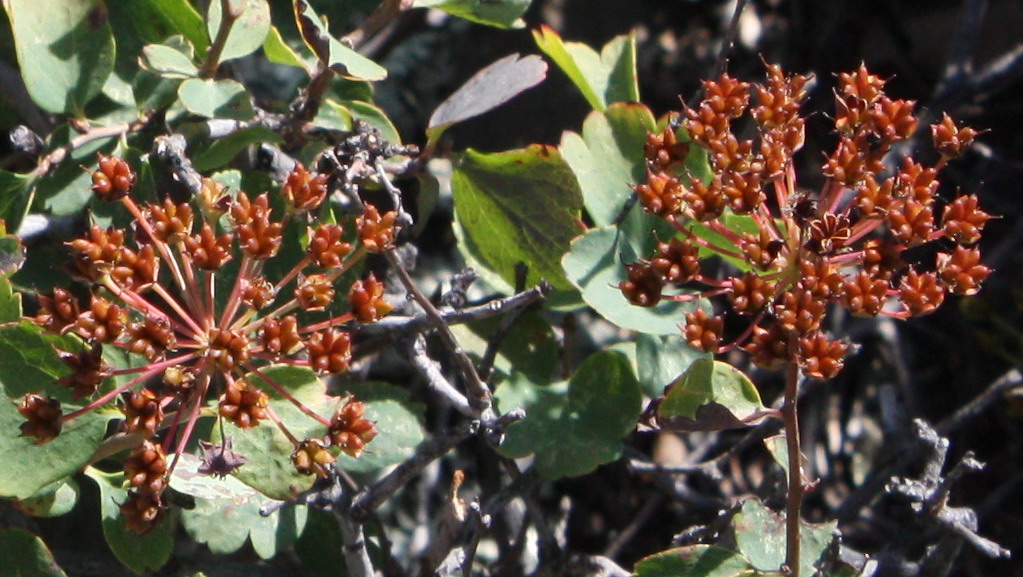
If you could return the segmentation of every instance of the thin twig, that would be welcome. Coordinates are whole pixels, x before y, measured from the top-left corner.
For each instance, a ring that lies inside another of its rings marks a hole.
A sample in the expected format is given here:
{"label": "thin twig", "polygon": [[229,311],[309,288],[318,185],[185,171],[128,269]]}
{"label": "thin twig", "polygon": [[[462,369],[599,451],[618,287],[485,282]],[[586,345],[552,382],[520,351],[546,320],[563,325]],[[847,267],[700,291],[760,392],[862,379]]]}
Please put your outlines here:
{"label": "thin twig", "polygon": [[411,277],[393,249],[384,252],[385,257],[394,269],[402,283],[408,292],[424,311],[431,324],[447,347],[454,361],[465,381],[471,405],[481,419],[488,420],[492,417],[491,392],[477,372],[471,360],[460,346],[443,317],[427,296],[423,294]]}
{"label": "thin twig", "polygon": [[520,410],[510,412],[488,423],[483,423],[475,420],[463,425],[453,432],[434,438],[419,445],[414,454],[373,485],[367,487],[355,497],[351,505],[349,515],[357,521],[363,521],[386,500],[406,484],[428,464],[444,455],[464,440],[480,431],[481,426],[486,430],[502,430],[512,423],[524,418],[524,413]]}
{"label": "thin twig", "polygon": [[[549,285],[541,284],[526,291],[508,297],[495,299],[482,304],[459,309],[443,308],[438,310],[441,320],[448,326],[458,324],[473,322],[508,313],[515,310],[526,308],[545,299],[550,290]],[[412,316],[389,315],[372,324],[359,326],[360,333],[378,335],[399,335],[423,332],[434,327],[434,320],[425,314]]]}
{"label": "thin twig", "polygon": [[208,79],[214,77],[220,65],[220,59],[233,26],[240,17],[245,8],[245,3],[238,3],[239,11],[234,9],[230,0],[220,0],[221,10],[221,20],[215,37],[207,52],[206,59],[198,71],[199,77]]}
{"label": "thin twig", "polygon": [[[786,505],[786,540],[785,573],[793,577],[799,577],[800,569],[800,513],[803,496],[803,484],[799,434],[798,411],[799,366],[794,362],[790,361],[787,368],[784,401],[781,410],[786,438],[788,457],[788,481]],[[794,340],[790,340],[790,350],[796,346]]]}
{"label": "thin twig", "polygon": [[942,436],[946,436],[957,430],[965,424],[979,416],[993,404],[1004,397],[1005,393],[1023,384],[1023,376],[1018,369],[1013,368],[994,381],[987,389],[961,408],[935,426],[935,430]]}
{"label": "thin twig", "polygon": [[728,55],[733,45],[738,30],[739,22],[742,13],[747,3],[747,0],[736,0],[735,7],[719,52],[717,68],[717,77],[723,74],[727,71],[728,63]]}
{"label": "thin twig", "polygon": [[402,13],[412,8],[414,4],[414,0],[384,0],[370,16],[361,24],[359,28],[341,38],[342,42],[353,48],[359,46]]}
{"label": "thin twig", "polygon": [[37,174],[43,176],[47,174],[67,158],[70,153],[94,141],[108,138],[119,137],[128,133],[137,131],[146,125],[149,117],[143,117],[135,121],[120,123],[114,125],[102,127],[91,127],[84,133],[73,138],[66,144],[52,151],[40,161],[36,169]]}
{"label": "thin twig", "polygon": [[464,415],[475,418],[475,412],[466,397],[451,384],[441,371],[439,364],[428,356],[426,350],[426,341],[422,334],[416,334],[413,338],[406,340],[404,348],[407,356],[413,365],[425,379],[429,388],[443,398],[454,408]]}

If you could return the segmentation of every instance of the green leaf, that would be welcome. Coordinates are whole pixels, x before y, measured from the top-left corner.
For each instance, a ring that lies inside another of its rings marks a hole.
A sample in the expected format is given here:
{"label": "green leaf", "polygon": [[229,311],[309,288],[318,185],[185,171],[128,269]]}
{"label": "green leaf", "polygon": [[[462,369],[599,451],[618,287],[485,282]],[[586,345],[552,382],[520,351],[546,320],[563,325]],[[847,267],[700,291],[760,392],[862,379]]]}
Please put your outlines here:
{"label": "green leaf", "polygon": [[305,63],[302,59],[284,40],[279,30],[275,25],[271,27],[262,47],[267,59],[275,63],[294,67],[309,71]]}
{"label": "green leaf", "polygon": [[647,557],[637,562],[634,569],[636,577],[748,577],[756,574],[749,562],[736,552],[710,545],[694,545],[670,549]]}
{"label": "green leaf", "polygon": [[0,528],[0,559],[4,559],[3,575],[14,577],[66,577],[66,575],[56,562],[52,554],[40,538],[22,529]]}
{"label": "green leaf", "polygon": [[340,42],[331,35],[326,25],[307,2],[300,0],[295,0],[294,5],[295,17],[304,41],[318,58],[341,77],[366,80],[383,80],[387,75],[386,69]]}
{"label": "green leaf", "polygon": [[427,136],[430,143],[435,143],[447,128],[455,124],[482,114],[499,106],[524,91],[542,82],[546,76],[547,65],[540,57],[533,55],[520,58],[518,54],[512,54],[497,61],[478,72],[449,97],[435,110],[428,123]]}
{"label": "green leaf", "polygon": [[[13,235],[5,234],[4,226],[2,221],[0,221],[0,277],[8,277],[18,271],[23,265],[26,259],[26,249],[24,245],[18,237]],[[0,300],[4,294],[0,291]]]}
{"label": "green leaf", "polygon": [[581,229],[578,219],[581,206],[581,197],[576,180],[556,149],[540,145],[532,145],[527,148],[500,153],[488,154],[467,150],[452,177],[452,188],[458,222],[464,230],[464,242],[460,248],[512,287],[515,282],[515,268],[520,262],[527,267],[527,287],[546,279],[556,289],[567,291],[573,289],[560,267],[560,259]]}
{"label": "green leaf", "polygon": [[103,0],[63,0],[57,10],[51,3],[32,0],[2,0],[10,21],[20,70],[26,87],[33,101],[46,111],[53,113],[69,113],[79,117],[84,116],[84,106],[100,92],[113,67],[115,49],[113,36],[107,18],[107,9]]}
{"label": "green leaf", "polygon": [[354,120],[361,120],[378,129],[383,139],[393,144],[401,144],[401,139],[397,130],[384,111],[372,103],[363,101],[353,100],[342,100],[338,103],[347,109]]}
{"label": "green leaf", "polygon": [[[129,2],[118,2],[115,12],[130,24],[131,31],[145,44],[158,44],[175,35],[182,35],[191,45],[196,47],[200,57],[204,56],[209,42],[205,31],[202,17],[188,0],[136,0]],[[121,39],[118,35],[119,47]]]}
{"label": "green leaf", "polygon": [[357,459],[342,453],[338,458],[338,466],[347,471],[358,473],[372,473],[389,466],[397,464],[412,456],[416,448],[424,439],[421,422],[426,409],[423,405],[410,402],[409,392],[405,389],[380,382],[363,382],[347,384],[344,389],[364,403],[366,410],[366,418],[375,421],[378,435]]}
{"label": "green leaf", "polygon": [[[54,170],[36,181],[35,204],[56,215],[61,216],[80,213],[95,196],[91,190],[91,177],[88,171],[82,170],[81,166],[95,167],[97,162],[96,157],[98,151],[107,154],[112,152],[118,141],[114,138],[106,138],[96,140],[76,149]],[[68,125],[61,125],[51,139],[51,147],[64,145],[76,134]]]}
{"label": "green leaf", "polygon": [[32,182],[31,176],[13,173],[5,170],[0,170],[0,220],[5,221],[7,230],[16,232],[28,210],[30,199],[30,189]]}
{"label": "green leaf", "polygon": [[192,48],[183,37],[174,37],[178,41],[173,44],[151,44],[144,47],[140,62],[143,67],[166,78],[188,78],[197,76],[198,70],[192,59]]}
{"label": "green leaf", "polygon": [[79,487],[72,477],[44,487],[39,493],[18,502],[17,506],[20,511],[36,517],[54,517],[64,515],[73,509],[78,500],[79,494]]}
{"label": "green leaf", "polygon": [[564,41],[553,29],[543,25],[533,33],[534,39],[540,49],[557,64],[577,87],[593,109],[603,111],[613,102],[639,102],[638,78],[636,71],[636,44],[634,34],[617,37],[604,46],[600,54],[585,44]]}
{"label": "green leaf", "polygon": [[651,112],[642,104],[614,103],[604,112],[592,111],[584,122],[582,136],[572,132],[564,132],[560,147],[562,154],[578,179],[586,209],[596,226],[605,226],[613,223],[632,194],[631,185],[644,182],[646,170],[643,153],[643,148],[648,132],[655,130],[655,120]]}
{"label": "green leaf", "polygon": [[248,120],[255,114],[247,90],[237,81],[228,79],[222,80],[208,80],[193,78],[183,82],[178,89],[179,98],[183,106],[190,112],[196,115],[211,118],[227,118],[239,120]]}
{"label": "green leaf", "polygon": [[[550,324],[539,313],[527,312],[519,317],[511,327],[498,349],[494,362],[494,368],[504,375],[516,376],[520,375],[536,385],[548,384],[559,363],[559,346]],[[471,323],[455,325],[450,327],[462,348],[477,358],[482,358],[486,351],[489,339],[502,321],[497,317]]]}
{"label": "green leaf", "polygon": [[[312,575],[316,577],[347,577],[348,573],[343,553],[344,549],[344,541],[337,521],[333,514],[317,509],[311,509],[309,513],[307,523],[304,531],[294,547],[295,553],[301,561],[302,567]],[[374,548],[371,540],[367,544],[370,551]]]}
{"label": "green leaf", "polygon": [[[534,466],[542,476],[552,479],[582,475],[618,458],[623,448],[622,438],[634,429],[640,413],[641,392],[630,362],[624,354],[604,351],[590,356],[569,380],[566,392],[559,387],[536,388],[531,394],[536,401],[526,408],[527,418],[510,426],[499,451],[513,459],[535,454]],[[514,405],[506,395],[500,402],[502,406],[511,409]]]}
{"label": "green leaf", "polygon": [[698,359],[712,359],[712,355],[694,348],[678,335],[663,336],[641,333],[636,336],[636,353],[639,379],[644,388],[645,393],[651,398],[656,398],[662,395],[666,386],[672,383]]}
{"label": "green leaf", "polygon": [[278,143],[282,141],[282,137],[277,133],[261,125],[255,125],[214,141],[210,146],[194,155],[194,168],[201,172],[206,172],[223,167],[229,163],[243,150],[252,144],[267,143]]}
{"label": "green leaf", "polygon": [[[232,11],[238,14],[238,19],[232,24],[219,60],[224,61],[249,55],[261,47],[266,39],[271,26],[270,6],[266,0],[228,0]],[[207,30],[211,41],[217,37],[223,15],[222,8],[223,0],[210,0],[207,16]]]}
{"label": "green leaf", "polygon": [[[756,499],[749,499],[743,503],[741,511],[734,517],[733,522],[737,549],[748,558],[751,565],[760,571],[778,571],[785,560],[786,544],[786,522],[784,517],[773,512]],[[816,568],[824,558],[837,535],[837,521],[820,524],[813,524],[800,521],[800,560],[799,575],[810,576],[816,574]]]}
{"label": "green leaf", "polygon": [[23,314],[21,304],[21,295],[13,290],[13,285],[9,276],[4,275],[0,277],[0,323],[6,323],[15,322],[19,320]]}
{"label": "green leaf", "polygon": [[521,17],[529,7],[531,0],[415,0],[413,6],[417,8],[436,8],[458,17],[481,24],[502,28],[520,28],[524,26]]}
{"label": "green leaf", "polygon": [[120,562],[137,574],[158,570],[169,560],[173,551],[174,537],[178,522],[177,510],[171,509],[166,512],[163,519],[149,532],[144,535],[140,535],[127,528],[119,510],[120,505],[127,499],[127,491],[123,488],[124,478],[123,473],[107,473],[89,466],[85,472],[99,486],[103,534],[111,550]]}
{"label": "green leaf", "polygon": [[195,497],[195,507],[182,512],[181,519],[184,528],[195,540],[206,545],[214,554],[226,554],[236,552],[250,539],[257,554],[264,559],[269,559],[294,544],[304,528],[307,514],[307,508],[285,505],[265,517],[260,514],[261,508],[274,502],[233,477],[219,478],[199,473],[200,459],[190,454],[182,454],[170,482],[171,487],[175,490]]}
{"label": "green leaf", "polygon": [[[638,307],[629,303],[618,288],[619,283],[627,279],[624,263],[633,262],[645,256],[625,240],[625,235],[616,227],[593,228],[574,240],[562,262],[567,277],[581,292],[584,301],[606,319],[622,328],[650,334],[670,335],[679,333],[679,325],[684,319],[684,314],[698,306],[693,302],[681,303],[665,300],[652,307]],[[638,213],[642,217],[650,216]]]}
{"label": "green leaf", "polygon": [[52,441],[37,445],[29,438],[19,436],[19,429],[24,420],[15,405],[24,394],[32,392],[57,398],[62,402],[65,414],[81,406],[81,402],[71,402],[70,389],[56,386],[55,380],[67,374],[68,370],[59,360],[54,350],[55,345],[67,350],[77,350],[82,346],[76,338],[43,336],[37,327],[27,323],[0,326],[0,460],[4,465],[0,469],[0,495],[22,499],[28,498],[38,493],[45,487],[72,474],[88,461],[104,437],[109,416],[94,411],[66,423],[60,435]]}
{"label": "green leaf", "polygon": [[[290,440],[270,421],[264,421],[249,429],[241,429],[225,423],[226,434],[233,440],[234,450],[247,458],[248,462],[236,470],[235,477],[271,499],[286,500],[292,496],[292,487],[302,490],[311,486],[314,477],[299,474],[293,466],[290,458],[294,448]],[[325,386],[315,373],[307,368],[282,365],[261,369],[260,374],[272,380],[316,413],[329,417],[337,402],[335,398],[327,396]],[[325,435],[326,427],[299,410],[294,404],[280,396],[259,375],[251,374],[246,376],[251,385],[264,390],[271,398],[270,405],[293,435],[300,440]],[[211,442],[217,443],[221,442],[220,427],[215,427]]]}
{"label": "green leaf", "polygon": [[679,431],[718,430],[749,426],[757,423],[765,417],[766,409],[755,386],[744,373],[727,363],[704,358],[694,361],[689,367],[668,389],[657,409],[657,423],[662,429]]}

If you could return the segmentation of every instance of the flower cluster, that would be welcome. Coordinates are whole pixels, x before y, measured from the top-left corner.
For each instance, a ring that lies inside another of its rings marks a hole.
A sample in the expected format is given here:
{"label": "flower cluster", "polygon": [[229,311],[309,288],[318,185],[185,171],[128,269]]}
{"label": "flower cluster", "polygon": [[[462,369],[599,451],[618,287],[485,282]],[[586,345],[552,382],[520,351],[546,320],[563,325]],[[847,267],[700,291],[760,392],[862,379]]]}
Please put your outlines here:
{"label": "flower cluster", "polygon": [[[282,363],[310,368],[323,376],[348,371],[352,361],[352,324],[374,322],[391,311],[382,283],[371,274],[353,284],[347,295],[348,307],[335,307],[337,281],[367,254],[390,249],[395,239],[395,212],[382,213],[369,203],[350,225],[318,222],[317,214],[328,195],[328,176],[297,165],[281,188],[284,210],[278,216],[267,193],[252,197],[241,190],[231,197],[222,185],[207,180],[193,202],[136,203],[130,194],[138,179],[124,160],[101,156],[92,189],[101,200],[123,204],[133,218],[133,230],[92,226],[84,237],[69,242],[72,275],[89,285],[88,299],[80,302],[73,291],[60,288],[39,297],[39,312],[32,320],[48,333],[79,336],[82,350],[57,352],[71,372],[56,384],[70,389],[75,399],[89,399],[84,407],[65,414],[57,400],[33,394],[24,397],[18,408],[26,420],[20,430],[41,444],[56,437],[65,423],[115,400],[124,417],[120,429],[142,439],[123,465],[130,495],[120,509],[130,528],[143,533],[155,525],[165,507],[162,497],[170,475],[193,432],[196,421],[209,402],[218,418],[245,429],[270,419],[294,444],[293,464],[301,473],[325,475],[337,451],[356,457],[377,434],[373,421],[364,418],[365,406],[351,397],[340,399],[334,416],[320,416],[296,399],[264,369]],[[269,403],[268,389],[289,400],[327,429],[323,437],[300,439],[291,434]],[[204,443],[204,472],[224,475],[245,461],[226,440],[218,446]],[[309,223],[305,253],[296,263],[273,263],[283,251],[285,229],[294,218]],[[104,347],[115,347],[145,360],[136,368],[114,368],[105,361]],[[128,375],[122,385],[103,387],[108,378]]]}
{"label": "flower cluster", "polygon": [[[827,380],[841,370],[848,344],[830,338],[821,328],[828,307],[841,305],[855,315],[903,318],[931,313],[948,294],[974,295],[991,270],[981,263],[978,241],[989,215],[979,209],[976,195],[963,195],[947,201],[938,196],[938,172],[972,143],[978,131],[958,126],[947,115],[930,130],[940,161],[929,167],[907,157],[888,168],[894,145],[915,135],[918,125],[913,102],[888,98],[882,80],[862,67],[837,79],[835,124],[838,144],[820,167],[825,182],[817,195],[798,189],[792,156],[803,146],[805,119],[799,114],[809,77],[784,74],[778,66],[769,66],[766,83],[749,85],[725,75],[703,84],[707,95],[697,107],[685,110],[681,122],[692,142],[680,143],[673,128],[649,136],[645,147],[648,169],[647,181],[634,188],[645,210],[670,222],[680,234],[660,242],[653,257],[627,265],[627,279],[618,287],[632,304],[649,307],[664,300],[687,301],[721,294],[735,314],[748,318],[747,328],[738,339],[725,343],[723,316],[699,308],[686,315],[683,335],[692,346],[715,353],[741,345],[757,366],[773,368],[794,361],[808,377]],[[743,266],[732,278],[714,278],[701,272],[701,256],[719,254]],[[713,178],[702,180],[680,172],[693,145],[708,151]],[[934,261],[908,262],[904,250],[926,244],[935,247]],[[740,121],[756,126],[754,138],[742,140],[733,129]],[[670,286],[689,290],[664,291]]]}

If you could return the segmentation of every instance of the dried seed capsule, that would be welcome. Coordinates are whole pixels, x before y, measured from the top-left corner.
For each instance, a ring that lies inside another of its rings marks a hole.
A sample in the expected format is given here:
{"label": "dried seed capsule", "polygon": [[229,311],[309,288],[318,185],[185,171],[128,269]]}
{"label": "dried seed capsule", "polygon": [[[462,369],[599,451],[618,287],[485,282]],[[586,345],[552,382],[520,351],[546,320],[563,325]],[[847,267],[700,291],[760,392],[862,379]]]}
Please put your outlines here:
{"label": "dried seed capsule", "polygon": [[314,439],[306,439],[298,444],[291,456],[292,462],[297,472],[304,475],[308,475],[315,474],[322,477],[326,477],[328,473],[326,466],[334,462],[335,458],[330,452],[322,441]]}
{"label": "dried seed capsule", "polygon": [[219,400],[219,414],[241,428],[250,428],[257,425],[259,421],[266,418],[266,412],[269,405],[269,397],[261,390],[250,386],[248,382],[243,380],[231,381]]}
{"label": "dried seed capsule", "polygon": [[128,528],[138,534],[146,534],[154,528],[162,516],[164,509],[161,494],[141,492],[136,490],[128,491],[127,499],[120,505],[119,510]]}
{"label": "dried seed capsule", "polygon": [[843,368],[843,359],[848,349],[848,345],[838,340],[830,340],[822,332],[814,332],[800,338],[798,358],[801,370],[809,377],[824,380],[832,378]]}
{"label": "dried seed capsule", "polygon": [[306,344],[311,366],[317,372],[327,374],[347,373],[352,359],[351,348],[351,335],[343,331],[327,329],[315,332],[310,336]]}
{"label": "dried seed capsule", "polygon": [[960,244],[976,244],[980,239],[981,233],[987,221],[993,218],[989,214],[979,209],[979,202],[977,196],[972,194],[957,197],[945,207],[942,218],[942,226],[946,237]]}
{"label": "dried seed capsule", "polygon": [[297,318],[292,314],[279,319],[273,318],[266,318],[259,332],[259,338],[265,352],[278,357],[293,354],[301,348],[303,343],[298,332]]}
{"label": "dried seed capsule", "polygon": [[62,409],[59,401],[54,398],[45,398],[36,394],[26,394],[17,408],[26,421],[20,425],[21,436],[30,437],[35,437],[34,444],[41,444],[51,441],[60,434],[62,427]]}
{"label": "dried seed capsule", "polygon": [[80,313],[77,300],[71,292],[59,287],[54,287],[52,296],[38,295],[40,309],[34,321],[45,330],[52,334],[63,334],[74,326]]}
{"label": "dried seed capsule", "polygon": [[328,430],[328,437],[333,445],[338,447],[343,452],[353,457],[358,457],[366,445],[374,439],[378,433],[375,427],[375,421],[371,421],[364,418],[365,406],[360,402],[349,397],[342,406],[336,410]]}
{"label": "dried seed capsule", "polygon": [[340,225],[332,224],[325,224],[318,227],[314,230],[310,229],[310,237],[307,255],[319,268],[331,269],[340,267],[344,258],[353,251],[351,244],[343,241],[344,231]]}
{"label": "dried seed capsule", "polygon": [[104,343],[110,343],[117,339],[126,329],[128,317],[127,312],[120,306],[94,294],[91,299],[90,310],[81,314],[76,323],[75,332],[84,339],[88,341]]}
{"label": "dried seed capsule", "polygon": [[371,204],[366,204],[362,215],[356,219],[359,241],[370,253],[379,253],[393,246],[396,232],[395,223],[398,214],[392,210],[381,216],[376,207]]}
{"label": "dried seed capsule", "polygon": [[98,154],[98,169],[92,172],[92,189],[101,200],[111,202],[121,199],[129,193],[137,182],[137,176],[123,159],[115,157],[110,157]]}
{"label": "dried seed capsule", "polygon": [[942,156],[948,159],[961,156],[965,149],[971,146],[979,132],[969,127],[958,127],[949,115],[945,113],[940,123],[931,125],[931,133],[935,148]]}
{"label": "dried seed capsule", "polygon": [[938,281],[937,275],[933,272],[919,273],[913,269],[909,269],[902,279],[898,289],[899,298],[912,316],[919,316],[932,312],[943,302],[945,291]]}
{"label": "dried seed capsule", "polygon": [[232,259],[231,246],[234,237],[230,234],[226,233],[217,237],[212,227],[207,223],[203,223],[200,234],[190,235],[184,239],[185,249],[195,266],[201,269],[209,271],[215,271],[219,269]]}
{"label": "dried seed capsule", "polygon": [[394,307],[384,299],[384,284],[376,279],[375,274],[371,273],[365,280],[358,280],[353,283],[349,293],[350,308],[357,321],[361,323],[372,323],[387,315]]}
{"label": "dried seed capsule", "polygon": [[154,436],[164,417],[164,412],[159,399],[153,391],[144,388],[137,392],[127,392],[122,394],[123,403],[120,409],[126,418],[121,426],[121,430],[127,433],[137,433],[148,439]]}
{"label": "dried seed capsule", "polygon": [[111,375],[112,370],[104,361],[102,357],[102,346],[96,342],[91,348],[77,353],[73,353],[57,349],[58,357],[72,370],[71,374],[57,380],[56,384],[72,388],[74,399],[80,399],[92,395],[99,387],[104,379]]}
{"label": "dried seed capsule", "polygon": [[322,311],[333,302],[335,294],[332,282],[326,274],[317,273],[306,276],[300,276],[295,292],[295,298],[304,311]]}
{"label": "dried seed capsule", "polygon": [[214,328],[210,330],[208,346],[206,356],[212,360],[220,370],[230,371],[240,364],[247,361],[250,357],[248,337],[239,331],[227,329]]}
{"label": "dried seed capsule", "polygon": [[990,268],[980,263],[981,254],[978,248],[969,249],[958,245],[951,254],[941,252],[937,257],[937,264],[940,280],[950,292],[960,295],[974,295],[980,290],[980,285],[992,272]]}
{"label": "dried seed capsule", "polygon": [[168,465],[162,449],[160,445],[149,440],[144,440],[142,444],[134,449],[124,463],[124,474],[130,485],[141,494],[160,494],[166,486],[166,477]]}
{"label": "dried seed capsule", "polygon": [[293,170],[288,174],[287,179],[281,190],[281,194],[291,211],[296,212],[310,211],[318,208],[326,198],[327,190],[327,175],[308,171],[301,163],[297,163]]}
{"label": "dried seed capsule", "polygon": [[655,306],[660,300],[664,285],[664,281],[659,271],[646,261],[639,261],[626,266],[627,280],[620,282],[618,287],[629,302],[636,306],[649,307]]}
{"label": "dried seed capsule", "polygon": [[685,315],[684,336],[689,344],[695,348],[708,352],[716,352],[721,342],[724,326],[723,317],[708,315],[701,307]]}

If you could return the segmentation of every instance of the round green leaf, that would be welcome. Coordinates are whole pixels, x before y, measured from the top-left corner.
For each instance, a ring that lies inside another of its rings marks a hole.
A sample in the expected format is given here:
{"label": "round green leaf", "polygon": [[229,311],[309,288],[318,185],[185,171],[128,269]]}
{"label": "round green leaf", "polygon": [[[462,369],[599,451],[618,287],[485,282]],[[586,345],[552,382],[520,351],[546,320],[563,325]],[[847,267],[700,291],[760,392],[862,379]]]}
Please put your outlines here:
{"label": "round green leaf", "polygon": [[[733,524],[737,549],[748,558],[751,565],[760,571],[778,571],[785,560],[786,544],[786,522],[784,517],[773,512],[756,499],[749,499],[743,503],[741,512],[735,515]],[[820,524],[813,524],[800,521],[800,575],[809,576],[813,575],[837,535],[837,521]]]}
{"label": "round green leaf", "polygon": [[663,336],[641,333],[636,336],[636,353],[639,379],[647,395],[651,398],[656,398],[663,394],[666,386],[673,382],[698,359],[711,359],[712,355],[694,348],[678,335]]}
{"label": "round green leaf", "polygon": [[561,153],[577,177],[581,189],[586,210],[597,226],[606,226],[614,223],[625,203],[632,195],[631,185],[643,182],[646,172],[643,148],[648,132],[655,130],[655,121],[651,112],[644,105],[618,103],[611,105],[605,112],[593,111],[584,121],[582,135],[565,131],[560,146]]}
{"label": "round green leaf", "polygon": [[705,358],[694,361],[678,379],[670,385],[657,410],[657,423],[662,429],[683,431],[718,430],[748,426],[755,424],[764,418],[767,411],[755,386],[744,373],[727,363]]}
{"label": "round green leaf", "polygon": [[151,44],[144,47],[140,62],[143,67],[166,78],[187,78],[197,76],[198,70],[189,54],[180,50],[176,47],[164,44]]}
{"label": "round green leaf", "polygon": [[[534,383],[542,385],[549,382],[560,361],[558,344],[550,324],[540,314],[531,312],[520,316],[510,328],[498,349],[493,366],[505,374],[520,374]],[[451,327],[463,349],[481,359],[487,350],[488,340],[501,322],[500,318],[494,317],[486,320]]]}
{"label": "round green leaf", "polygon": [[123,473],[106,473],[89,466],[85,471],[87,476],[93,479],[99,488],[103,533],[111,550],[120,562],[137,574],[158,570],[169,560],[173,551],[174,537],[178,522],[177,510],[173,509],[168,510],[163,519],[149,532],[144,535],[140,535],[127,528],[120,514],[119,506],[127,497],[127,491],[123,488],[124,478]]}
{"label": "round green leaf", "polygon": [[465,236],[461,249],[469,253],[478,262],[498,275],[510,286],[514,286],[516,264],[524,264],[528,271],[526,283],[530,287],[545,279],[557,289],[568,290],[573,289],[561,269],[560,260],[574,237],[582,230],[579,221],[581,197],[575,177],[556,149],[546,146],[532,145],[527,148],[492,154],[467,150],[453,175],[452,186],[457,217]]}
{"label": "round green leaf", "polygon": [[239,120],[246,120],[252,118],[254,111],[248,93],[243,85],[236,81],[228,79],[222,80],[208,80],[193,78],[183,82],[178,89],[178,96],[183,106],[191,113],[208,118],[227,118]]}
{"label": "round green leaf", "polygon": [[[124,48],[123,35],[127,33],[134,36],[133,40],[141,45],[163,43],[167,38],[176,35],[181,35],[198,50],[200,56],[204,55],[209,41],[203,23],[203,18],[188,0],[138,0],[130,2],[118,2],[111,17],[117,33],[118,46],[119,52]],[[137,57],[137,51],[131,51],[131,58]]]}
{"label": "round green leaf", "polygon": [[34,102],[47,111],[53,113],[69,113],[82,117],[85,105],[100,92],[113,67],[115,49],[113,36],[107,18],[107,9],[103,0],[63,0],[57,8],[51,3],[34,0],[4,0],[4,7],[10,20],[20,71],[26,87]]}
{"label": "round green leaf", "polygon": [[[234,472],[235,477],[271,499],[286,500],[291,497],[293,487],[301,490],[311,486],[314,477],[299,474],[295,469],[290,458],[294,448],[290,440],[271,421],[264,421],[249,429],[241,429],[225,423],[225,432],[233,441],[234,450],[249,460]],[[337,403],[337,399],[327,396],[325,386],[315,373],[307,368],[282,365],[262,369],[259,373],[270,379],[315,412],[328,418]],[[278,395],[259,375],[250,374],[245,377],[251,384],[264,390],[271,398],[270,405],[293,435],[299,439],[324,436],[326,427],[298,409],[294,404]],[[215,427],[211,443],[221,442],[220,427]]]}
{"label": "round green leaf", "polygon": [[268,34],[263,44],[263,50],[268,60],[275,63],[295,67],[304,70],[308,70],[307,66],[300,56],[285,42],[279,30],[276,26],[271,26]]}
{"label": "round green leaf", "polygon": [[11,232],[16,232],[28,210],[32,180],[29,175],[16,174],[5,170],[0,170],[0,217],[6,224],[6,229]]}
{"label": "round green leaf", "polygon": [[0,559],[4,560],[3,574],[20,577],[67,577],[64,572],[55,561],[52,554],[40,538],[22,529],[1,528],[0,533]]}
{"label": "round green leaf", "polygon": [[[586,474],[602,464],[618,459],[622,450],[622,438],[634,429],[640,413],[641,393],[629,359],[621,353],[604,351],[591,355],[571,378],[566,390],[555,387],[536,388],[533,392],[535,401],[526,408],[527,418],[510,426],[499,451],[514,459],[534,454],[536,470],[542,475],[551,479]],[[502,407],[513,408],[506,396],[501,401]]]}
{"label": "round green leaf", "polygon": [[383,80],[387,75],[387,70],[339,41],[331,35],[325,24],[308,3],[302,0],[295,0],[294,5],[295,16],[304,41],[318,58],[336,73],[345,78],[368,80]]}
{"label": "round green leaf", "polygon": [[78,501],[79,489],[77,482],[72,478],[68,478],[45,487],[38,493],[27,499],[21,500],[17,506],[21,511],[36,517],[54,517],[63,515],[71,511]]}
{"label": "round green leaf", "polygon": [[250,539],[259,557],[269,559],[294,544],[304,527],[307,514],[307,508],[287,505],[266,516],[260,515],[260,509],[272,501],[233,477],[219,478],[197,472],[202,461],[192,455],[183,453],[170,483],[173,489],[195,497],[195,507],[182,512],[181,521],[187,532],[197,541],[204,544],[215,554],[233,553],[239,549]]}
{"label": "round green leaf", "polygon": [[19,436],[19,429],[24,420],[15,405],[25,393],[37,393],[59,399],[66,414],[82,405],[82,401],[73,402],[68,388],[55,386],[55,380],[67,374],[67,369],[59,360],[54,350],[55,345],[67,350],[78,350],[82,345],[71,337],[59,338],[41,334],[38,328],[28,322],[20,324],[0,326],[0,460],[4,465],[0,470],[0,495],[22,499],[28,498],[38,493],[45,487],[72,474],[87,462],[104,437],[109,416],[93,411],[65,424],[61,434],[53,441],[37,445],[29,438]]}
{"label": "round green leaf", "polygon": [[627,277],[624,263],[633,262],[644,256],[636,251],[630,243],[624,241],[624,234],[616,227],[593,228],[573,241],[562,262],[567,277],[581,292],[583,300],[606,319],[622,328],[650,334],[670,335],[679,333],[679,326],[684,320],[684,315],[696,307],[693,302],[681,303],[665,300],[653,307],[648,308],[635,306],[628,302],[617,287]]}
{"label": "round green leaf", "polygon": [[[238,15],[238,19],[232,24],[220,57],[221,61],[247,56],[261,47],[266,39],[271,25],[270,7],[266,0],[228,0],[231,10]],[[210,0],[207,18],[207,30],[211,41],[217,37],[219,29],[223,20],[222,0]]]}
{"label": "round green leaf", "polygon": [[558,65],[579,89],[593,109],[603,111],[610,104],[616,102],[639,102],[638,77],[636,71],[636,44],[634,35],[617,37],[604,46],[600,54],[585,44],[573,42],[564,42],[554,30],[542,25],[539,30],[533,32],[534,39],[540,49]]}
{"label": "round green leaf", "polygon": [[694,545],[671,549],[646,557],[635,564],[635,577],[747,577],[755,573],[749,562],[736,552],[709,545]]}
{"label": "round green leaf", "polygon": [[413,6],[419,8],[436,8],[458,17],[481,24],[502,28],[520,28],[524,26],[521,17],[528,8],[532,0],[415,0]]}
{"label": "round green leaf", "polygon": [[423,440],[422,426],[420,421],[425,410],[423,406],[409,401],[409,394],[406,389],[379,382],[365,382],[346,385],[346,392],[352,394],[366,405],[366,418],[375,421],[378,435],[357,459],[344,454],[339,455],[338,464],[344,470],[359,473],[370,473],[401,462],[412,456],[416,448]]}

